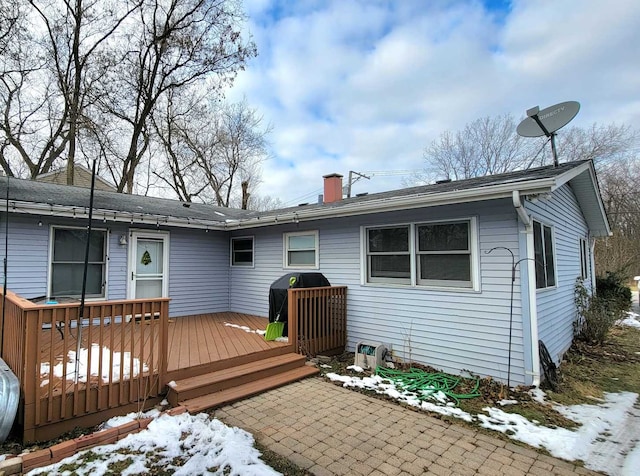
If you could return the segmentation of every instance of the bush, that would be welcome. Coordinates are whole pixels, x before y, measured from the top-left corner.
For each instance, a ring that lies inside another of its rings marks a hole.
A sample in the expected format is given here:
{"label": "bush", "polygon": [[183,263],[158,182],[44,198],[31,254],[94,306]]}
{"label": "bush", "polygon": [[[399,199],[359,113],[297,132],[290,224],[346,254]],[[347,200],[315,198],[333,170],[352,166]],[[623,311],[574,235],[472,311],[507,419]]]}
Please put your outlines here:
{"label": "bush", "polygon": [[[576,337],[589,343],[602,344],[605,340],[609,331],[618,320],[624,317],[625,311],[624,299],[615,293],[607,295],[605,291],[602,296],[599,292],[595,295],[590,295],[579,278],[576,283],[575,298],[578,315],[574,325],[574,333]],[[627,310],[630,305],[630,297],[627,306]]]}
{"label": "bush", "polygon": [[631,300],[632,296],[631,289],[624,284],[624,280],[618,273],[612,272],[607,272],[605,277],[596,277],[596,294],[604,299],[612,302],[612,304],[622,311],[629,311],[631,306]]}

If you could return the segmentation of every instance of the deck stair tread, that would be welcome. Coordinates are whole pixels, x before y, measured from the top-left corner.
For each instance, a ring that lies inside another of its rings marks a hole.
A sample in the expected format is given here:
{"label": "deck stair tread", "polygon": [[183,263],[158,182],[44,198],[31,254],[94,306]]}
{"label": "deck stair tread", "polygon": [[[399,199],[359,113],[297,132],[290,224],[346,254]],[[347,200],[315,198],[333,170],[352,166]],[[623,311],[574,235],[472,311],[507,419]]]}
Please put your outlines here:
{"label": "deck stair tread", "polygon": [[279,373],[275,375],[259,379],[243,384],[180,402],[180,405],[184,406],[190,414],[196,413],[237,401],[250,396],[291,383],[295,381],[320,373],[318,369],[311,366],[304,365]]}
{"label": "deck stair tread", "polygon": [[290,352],[289,353],[261,359],[219,370],[175,381],[170,384],[167,398],[170,404],[175,406],[184,401],[229,389],[264,379],[272,379],[285,372],[305,366],[305,357],[299,354]]}

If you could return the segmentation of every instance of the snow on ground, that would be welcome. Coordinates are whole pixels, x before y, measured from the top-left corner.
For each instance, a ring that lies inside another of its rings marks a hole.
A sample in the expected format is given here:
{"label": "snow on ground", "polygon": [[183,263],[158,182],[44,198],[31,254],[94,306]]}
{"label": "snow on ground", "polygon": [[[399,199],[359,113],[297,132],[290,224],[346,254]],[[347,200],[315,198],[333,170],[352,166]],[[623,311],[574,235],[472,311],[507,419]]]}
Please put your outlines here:
{"label": "snow on ground", "polygon": [[[227,426],[203,413],[197,415],[183,414],[176,416],[171,416],[164,414],[157,416],[158,411],[144,414],[157,417],[149,425],[147,429],[135,434],[131,434],[115,444],[99,446],[79,453],[56,464],[33,470],[27,474],[94,475],[106,474],[114,471],[108,466],[117,464],[117,473],[124,475],[136,475],[142,473],[154,473],[159,469],[177,475],[209,474],[216,475],[230,474],[254,476],[268,476],[280,474],[268,466],[260,459],[260,453],[254,446],[254,440],[251,434],[239,428]],[[125,417],[119,417],[106,423],[106,427],[116,426],[135,419],[139,414],[131,414]],[[79,467],[70,472],[67,468],[77,462]]]}
{"label": "snow on ground", "polygon": [[[553,404],[554,408],[566,417],[580,424],[578,429],[550,428],[528,420],[519,414],[507,413],[500,409],[487,407],[483,409],[487,414],[472,415],[456,407],[440,392],[425,392],[422,396],[431,398],[433,402],[421,401],[416,394],[396,387],[392,382],[375,375],[368,377],[355,377],[329,373],[325,376],[334,381],[342,382],[343,386],[366,389],[380,394],[384,394],[421,409],[455,417],[471,422],[476,421],[486,428],[507,434],[510,438],[518,440],[538,448],[544,448],[554,456],[573,461],[582,460],[588,468],[618,476],[636,476],[640,467],[640,426],[632,422],[640,417],[640,408],[633,407],[638,400],[638,394],[629,392],[614,394],[606,394],[605,402],[595,405],[583,405],[565,406]],[[543,391],[535,389],[530,393],[536,401],[545,403]]]}
{"label": "snow on ground", "polygon": [[628,312],[627,317],[616,322],[617,325],[622,326],[634,327],[640,330],[640,315],[634,312]]}
{"label": "snow on ground", "polygon": [[[109,348],[105,347],[100,348],[99,344],[92,344],[90,355],[91,359],[90,377],[97,377],[100,373],[100,362],[99,355],[102,350],[102,371],[100,376],[104,382],[109,382],[111,373],[111,381],[116,382],[120,380],[120,373],[122,369],[124,379],[129,379],[131,375],[136,376],[141,372],[147,372],[149,369],[147,365],[136,358],[131,359],[131,355],[128,351],[123,353],[117,352],[111,352]],[[59,362],[53,366],[53,376],[61,379],[64,375],[67,380],[75,380],[76,351],[70,350],[67,355],[67,363]],[[87,382],[87,374],[89,358],[89,353],[88,349],[81,348],[78,360],[78,381],[83,382]],[[50,362],[42,362],[40,372],[42,377],[50,376],[51,368]],[[48,385],[49,380],[43,378],[41,386]],[[113,355],[113,362],[110,360]]]}

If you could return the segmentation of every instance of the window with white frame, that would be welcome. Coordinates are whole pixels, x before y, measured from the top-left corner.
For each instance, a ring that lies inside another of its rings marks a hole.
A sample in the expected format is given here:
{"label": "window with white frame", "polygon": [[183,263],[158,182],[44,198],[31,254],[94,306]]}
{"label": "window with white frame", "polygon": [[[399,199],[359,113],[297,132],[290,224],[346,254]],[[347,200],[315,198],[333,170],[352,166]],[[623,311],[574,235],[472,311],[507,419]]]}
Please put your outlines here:
{"label": "window with white frame", "polygon": [[[84,267],[87,236],[87,231],[83,228],[74,228],[52,227],[51,232],[50,271],[49,296],[54,297],[81,297],[84,272]],[[93,298],[105,297],[105,290],[107,239],[107,231],[93,229],[91,233],[87,266],[86,297]]]}
{"label": "window with white frame", "polygon": [[471,260],[470,225],[468,220],[462,222],[423,224],[416,225],[416,240],[417,244],[416,251],[418,258],[418,284],[454,286],[459,287],[472,287]]}
{"label": "window with white frame", "polygon": [[254,237],[238,237],[231,239],[231,266],[253,267],[254,263]]}
{"label": "window with white frame", "polygon": [[319,252],[318,231],[310,231],[306,232],[284,233],[284,264],[286,268],[318,268],[319,258],[318,260]]}
{"label": "window with white frame", "polygon": [[474,218],[456,221],[423,223],[365,228],[365,250],[366,282],[375,283],[415,284],[425,286],[439,286],[465,288],[473,288],[477,281],[474,274],[477,251],[474,243],[475,223]]}
{"label": "window with white frame", "polygon": [[534,246],[536,277],[536,288],[541,289],[556,286],[553,239],[552,228],[539,222],[533,221]]}
{"label": "window with white frame", "polygon": [[411,260],[409,244],[410,231],[409,225],[391,227],[371,228],[367,229],[367,282],[393,282],[411,284]]}
{"label": "window with white frame", "polygon": [[588,250],[587,239],[581,238],[579,243],[580,245],[580,261],[581,271],[580,275],[581,279],[588,279]]}

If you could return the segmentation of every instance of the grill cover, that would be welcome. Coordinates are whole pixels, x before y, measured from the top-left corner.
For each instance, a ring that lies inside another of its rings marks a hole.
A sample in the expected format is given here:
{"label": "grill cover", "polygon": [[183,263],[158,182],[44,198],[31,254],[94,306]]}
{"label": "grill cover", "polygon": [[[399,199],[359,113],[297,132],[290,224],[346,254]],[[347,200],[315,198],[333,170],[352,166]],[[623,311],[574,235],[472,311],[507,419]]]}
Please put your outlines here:
{"label": "grill cover", "polygon": [[283,275],[273,282],[270,287],[269,294],[269,322],[273,322],[277,321],[285,323],[283,335],[288,336],[288,311],[287,296],[291,278],[296,277],[296,282],[290,287],[297,288],[306,288],[331,286],[330,282],[322,273],[314,272],[294,272]]}

